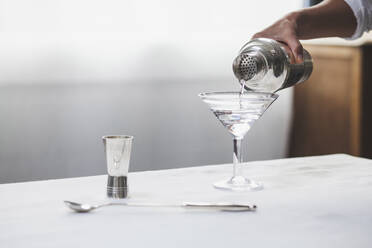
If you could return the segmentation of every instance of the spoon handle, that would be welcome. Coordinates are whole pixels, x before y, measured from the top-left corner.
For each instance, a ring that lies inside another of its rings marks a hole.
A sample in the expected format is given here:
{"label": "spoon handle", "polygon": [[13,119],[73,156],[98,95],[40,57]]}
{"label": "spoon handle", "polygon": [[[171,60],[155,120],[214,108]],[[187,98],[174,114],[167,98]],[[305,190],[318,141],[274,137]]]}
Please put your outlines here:
{"label": "spoon handle", "polygon": [[240,204],[228,203],[217,203],[199,202],[186,202],[181,205],[187,208],[207,208],[225,211],[255,211],[257,208],[257,206],[255,205]]}
{"label": "spoon handle", "polygon": [[256,205],[241,204],[227,203],[221,202],[221,203],[199,202],[185,202],[181,204],[170,205],[166,204],[143,203],[113,203],[108,205],[125,205],[129,207],[182,207],[190,209],[209,209],[213,210],[232,211],[254,211],[257,209]]}

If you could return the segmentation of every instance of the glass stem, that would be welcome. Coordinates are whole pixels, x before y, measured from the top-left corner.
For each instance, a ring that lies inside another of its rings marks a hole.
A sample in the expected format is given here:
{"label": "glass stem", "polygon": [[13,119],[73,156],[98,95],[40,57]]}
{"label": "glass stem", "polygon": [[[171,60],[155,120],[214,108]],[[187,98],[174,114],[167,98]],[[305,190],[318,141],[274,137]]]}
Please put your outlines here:
{"label": "glass stem", "polygon": [[242,162],[241,149],[241,145],[242,139],[237,137],[234,137],[233,142],[233,177],[243,176],[242,175]]}

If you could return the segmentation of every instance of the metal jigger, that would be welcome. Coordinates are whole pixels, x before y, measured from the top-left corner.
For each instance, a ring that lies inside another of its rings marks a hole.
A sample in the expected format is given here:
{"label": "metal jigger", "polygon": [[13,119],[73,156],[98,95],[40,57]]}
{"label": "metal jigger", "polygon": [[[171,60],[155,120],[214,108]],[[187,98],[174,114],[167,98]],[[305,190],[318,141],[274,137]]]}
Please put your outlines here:
{"label": "metal jigger", "polygon": [[131,148],[133,140],[133,136],[123,135],[113,135],[111,136],[105,136],[102,138],[104,143],[107,165],[108,176],[107,187],[107,196],[111,198],[117,198],[122,199],[128,197],[128,182],[127,178],[129,167]]}

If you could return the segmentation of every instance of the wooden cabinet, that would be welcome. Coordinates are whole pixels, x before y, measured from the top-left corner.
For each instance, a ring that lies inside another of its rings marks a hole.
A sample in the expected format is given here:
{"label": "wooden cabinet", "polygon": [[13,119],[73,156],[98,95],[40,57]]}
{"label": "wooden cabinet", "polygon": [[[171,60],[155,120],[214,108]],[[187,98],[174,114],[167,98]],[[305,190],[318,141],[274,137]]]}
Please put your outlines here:
{"label": "wooden cabinet", "polygon": [[356,47],[342,46],[309,45],[305,47],[313,56],[314,70],[308,81],[294,87],[294,111],[290,147],[290,156],[301,156],[340,153],[344,153],[372,158],[372,99],[372,45],[365,45]]}

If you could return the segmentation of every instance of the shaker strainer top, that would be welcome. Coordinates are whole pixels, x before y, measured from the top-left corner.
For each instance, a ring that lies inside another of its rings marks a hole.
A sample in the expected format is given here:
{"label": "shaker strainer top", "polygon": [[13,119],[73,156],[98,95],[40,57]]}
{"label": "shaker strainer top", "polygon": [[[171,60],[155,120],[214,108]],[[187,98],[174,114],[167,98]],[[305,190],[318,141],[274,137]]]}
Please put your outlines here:
{"label": "shaker strainer top", "polygon": [[255,52],[250,52],[248,53],[242,53],[238,56],[236,58],[233,63],[233,70],[236,77],[240,80],[242,80],[247,81],[257,77],[261,70],[264,69],[264,61],[262,57],[262,56]]}
{"label": "shaker strainer top", "polygon": [[238,71],[238,72],[240,75],[240,79],[248,80],[254,77],[257,73],[257,63],[254,57],[251,56],[247,54],[243,54],[239,62]]}

